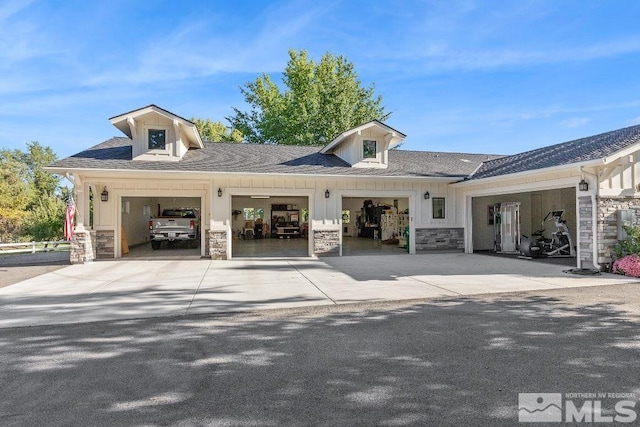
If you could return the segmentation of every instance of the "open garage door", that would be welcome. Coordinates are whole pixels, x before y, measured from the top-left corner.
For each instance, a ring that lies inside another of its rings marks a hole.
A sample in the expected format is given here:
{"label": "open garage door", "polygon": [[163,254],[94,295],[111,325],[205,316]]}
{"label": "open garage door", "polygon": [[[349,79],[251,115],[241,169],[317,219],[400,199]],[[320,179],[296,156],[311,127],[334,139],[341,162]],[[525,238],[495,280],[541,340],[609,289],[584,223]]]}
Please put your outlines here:
{"label": "open garage door", "polygon": [[[576,191],[575,187],[563,188],[492,196],[474,197],[472,202],[473,216],[472,234],[474,252],[510,257],[520,257],[523,246],[528,244],[529,239],[540,243],[540,257],[534,257],[538,260],[573,266],[576,262]],[[513,236],[509,230],[518,229],[518,236]],[[517,215],[513,207],[518,206]],[[505,205],[510,209],[501,209]],[[513,222],[518,221],[517,228]]]}
{"label": "open garage door", "polygon": [[354,255],[397,254],[408,254],[406,229],[409,225],[409,198],[369,197],[342,197],[342,256]]}
{"label": "open garage door", "polygon": [[190,257],[199,258],[201,254],[201,197],[122,197],[121,216],[121,251],[123,257],[138,258],[181,258]]}
{"label": "open garage door", "polygon": [[232,213],[231,211],[233,237],[231,241],[232,257],[273,258],[305,257],[309,256],[309,200],[307,196],[278,196],[256,195],[254,196],[232,196]]}

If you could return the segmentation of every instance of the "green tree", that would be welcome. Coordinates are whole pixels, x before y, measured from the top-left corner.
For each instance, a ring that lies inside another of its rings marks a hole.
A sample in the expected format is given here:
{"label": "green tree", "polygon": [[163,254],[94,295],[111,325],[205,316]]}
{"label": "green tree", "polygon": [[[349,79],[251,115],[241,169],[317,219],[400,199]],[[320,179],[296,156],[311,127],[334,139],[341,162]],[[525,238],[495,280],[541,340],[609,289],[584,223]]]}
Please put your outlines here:
{"label": "green tree", "polygon": [[23,233],[37,241],[44,241],[59,240],[63,238],[63,225],[66,205],[61,197],[53,196],[45,196],[39,200],[31,209],[25,219]]}
{"label": "green tree", "polygon": [[[17,149],[13,150],[4,149],[0,150],[0,239],[4,241],[24,240],[35,237],[30,233],[35,230],[40,216],[45,223],[51,223],[50,215],[59,215],[59,204],[64,200],[59,188],[60,178],[44,171],[44,167],[56,160],[57,157],[51,148],[43,146],[37,142],[27,143],[27,151]],[[50,233],[51,236],[57,236],[62,234],[62,222],[64,214],[64,209],[59,219],[60,233]],[[53,211],[45,214],[48,208]]]}
{"label": "green tree", "polygon": [[1,155],[4,160],[16,162],[23,165],[20,174],[21,179],[29,185],[33,192],[29,205],[35,205],[40,198],[54,195],[59,189],[60,178],[45,171],[43,168],[57,160],[57,156],[50,147],[42,146],[38,141],[33,141],[27,144],[27,151],[22,151],[18,149],[12,150],[2,150]]}
{"label": "green tree", "polygon": [[286,89],[282,92],[266,73],[253,80],[240,89],[251,109],[244,112],[234,107],[235,115],[228,119],[234,128],[239,129],[248,143],[300,145],[324,145],[341,132],[372,120],[386,120],[390,113],[385,113],[381,97],[375,95],[373,85],[363,87],[351,62],[342,56],[335,56],[328,52],[323,55],[319,64],[308,58],[307,51],[289,50],[290,58],[282,78]]}
{"label": "green tree", "polygon": [[195,118],[191,118],[191,120],[196,126],[203,140],[213,142],[243,142],[243,135],[239,130],[227,128],[222,122],[214,122],[209,119]]}
{"label": "green tree", "polygon": [[23,222],[27,213],[27,208],[34,198],[34,191],[25,178],[26,174],[26,165],[19,162],[10,156],[6,156],[6,151],[0,151],[0,240],[5,242],[18,240],[22,230]]}

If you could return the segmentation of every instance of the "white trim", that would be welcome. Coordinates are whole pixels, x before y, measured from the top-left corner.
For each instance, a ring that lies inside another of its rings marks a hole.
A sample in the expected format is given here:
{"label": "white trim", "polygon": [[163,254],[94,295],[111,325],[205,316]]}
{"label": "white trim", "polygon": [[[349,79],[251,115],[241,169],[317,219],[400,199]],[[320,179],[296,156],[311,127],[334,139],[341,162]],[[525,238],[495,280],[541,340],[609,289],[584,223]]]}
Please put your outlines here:
{"label": "white trim", "polygon": [[[353,134],[360,134],[362,130],[372,127],[377,127],[382,129],[392,136],[389,147],[396,145],[407,136],[391,128],[387,125],[376,120],[372,120],[364,124],[341,133],[337,136],[318,152],[324,154],[343,142],[347,137]],[[395,138],[396,142],[392,142]]]}
{"label": "white trim", "polygon": [[573,187],[577,186],[580,178],[577,174],[576,176],[559,179],[551,179],[543,181],[517,184],[501,187],[497,187],[493,186],[489,188],[469,189],[462,189],[464,194],[468,196],[476,197],[496,195],[521,193]]}
{"label": "white trim", "polygon": [[120,130],[126,135],[131,138],[133,137],[130,125],[129,119],[133,119],[150,113],[154,113],[167,118],[173,121],[179,121],[187,129],[189,129],[192,136],[189,140],[189,145],[198,148],[205,148],[202,140],[195,124],[155,105],[151,105],[116,116],[109,119],[110,123]]}
{"label": "white trim", "polygon": [[576,168],[584,167],[599,166],[604,164],[604,159],[599,159],[597,160],[589,161],[569,164],[540,169],[535,169],[514,173],[495,176],[484,178],[470,179],[454,183],[452,186],[459,187],[471,187],[475,185],[482,185],[502,180],[516,179],[529,176],[550,173],[555,173],[561,171],[572,171]]}
{"label": "white trim", "polygon": [[113,180],[117,180],[119,178],[111,178],[116,174],[125,175],[122,179],[133,177],[137,174],[144,175],[153,174],[158,175],[173,174],[180,175],[184,174],[193,176],[196,179],[221,178],[227,176],[281,177],[285,175],[289,177],[311,179],[336,180],[346,179],[369,179],[376,180],[380,179],[396,181],[405,180],[428,182],[443,182],[452,185],[456,184],[465,177],[463,176],[440,177],[420,176],[397,176],[375,175],[347,175],[331,174],[327,175],[317,174],[295,174],[283,172],[279,173],[234,172],[228,171],[193,171],[159,170],[119,169],[79,168],[68,168],[46,167],[43,169],[51,173],[61,174],[68,173],[81,173],[97,177],[108,177]]}
{"label": "white trim", "polygon": [[640,143],[636,143],[617,152],[616,152],[609,156],[602,159],[604,164],[607,165],[612,163],[624,156],[632,154],[640,149]]}
{"label": "white trim", "polygon": [[473,254],[473,196],[467,194],[465,197],[464,216],[465,214],[464,229],[465,253]]}
{"label": "white trim", "polygon": [[[174,143],[170,137],[170,131],[168,126],[158,125],[144,125],[143,127],[144,141],[144,151],[139,157],[146,155],[144,154],[161,155],[167,155],[171,156],[173,151],[173,147]],[[149,148],[150,136],[150,131],[164,131],[164,135],[165,139],[164,144],[164,148]]]}

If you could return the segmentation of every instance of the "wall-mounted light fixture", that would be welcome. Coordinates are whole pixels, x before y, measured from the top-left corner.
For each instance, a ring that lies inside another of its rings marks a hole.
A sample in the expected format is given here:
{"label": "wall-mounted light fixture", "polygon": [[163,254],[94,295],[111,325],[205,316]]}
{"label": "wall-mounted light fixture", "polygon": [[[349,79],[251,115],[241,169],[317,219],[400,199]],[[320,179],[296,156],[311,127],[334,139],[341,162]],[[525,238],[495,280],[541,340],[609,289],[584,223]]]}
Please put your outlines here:
{"label": "wall-mounted light fixture", "polygon": [[579,183],[579,190],[582,191],[588,191],[588,184],[583,178]]}
{"label": "wall-mounted light fixture", "polygon": [[103,202],[107,202],[109,194],[105,186],[102,192],[101,193],[101,201]]}
{"label": "wall-mounted light fixture", "polygon": [[325,198],[329,198],[330,196],[330,191],[327,189],[324,194],[325,196]]}
{"label": "wall-mounted light fixture", "polygon": [[220,187],[217,192],[218,196],[218,197],[222,197],[222,190]]}
{"label": "wall-mounted light fixture", "polygon": [[430,194],[427,190],[424,194],[424,196],[423,196],[425,200],[428,200],[430,198]]}

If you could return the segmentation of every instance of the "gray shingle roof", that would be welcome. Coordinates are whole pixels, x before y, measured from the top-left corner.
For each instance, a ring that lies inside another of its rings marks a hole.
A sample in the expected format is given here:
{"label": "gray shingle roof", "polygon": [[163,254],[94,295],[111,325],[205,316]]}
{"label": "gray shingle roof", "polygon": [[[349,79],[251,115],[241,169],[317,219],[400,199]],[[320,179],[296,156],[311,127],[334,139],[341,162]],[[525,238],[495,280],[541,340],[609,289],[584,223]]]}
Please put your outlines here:
{"label": "gray shingle roof", "polygon": [[253,173],[321,175],[388,176],[439,177],[465,177],[472,173],[484,160],[496,157],[478,154],[444,153],[420,151],[389,150],[389,165],[387,169],[354,168],[333,154],[320,154],[319,147],[307,146],[271,145],[227,143],[205,143],[204,149],[191,149],[179,162],[143,161],[132,161],[131,139],[123,137],[115,137],[70,157],[55,162],[50,167],[60,169],[103,169],[126,170]]}
{"label": "gray shingle roof", "polygon": [[640,143],[640,125],[634,126],[571,141],[487,161],[473,174],[472,179],[479,179],[539,169],[600,159],[611,155],[636,143]]}

